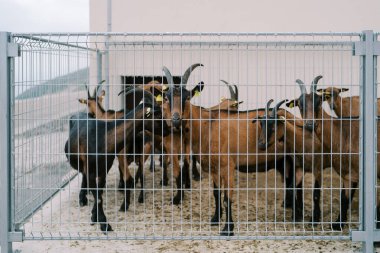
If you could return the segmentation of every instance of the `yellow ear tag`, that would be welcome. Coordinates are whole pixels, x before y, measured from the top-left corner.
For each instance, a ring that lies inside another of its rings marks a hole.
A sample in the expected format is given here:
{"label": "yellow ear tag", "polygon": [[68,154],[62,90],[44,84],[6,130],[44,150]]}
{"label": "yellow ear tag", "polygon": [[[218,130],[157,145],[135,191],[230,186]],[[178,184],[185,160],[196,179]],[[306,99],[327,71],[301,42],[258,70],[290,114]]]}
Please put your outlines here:
{"label": "yellow ear tag", "polygon": [[163,100],[162,96],[160,94],[156,96],[156,101],[158,102],[162,102]]}
{"label": "yellow ear tag", "polygon": [[288,107],[291,108],[295,107],[294,106],[294,102],[291,102]]}
{"label": "yellow ear tag", "polygon": [[194,96],[200,96],[200,92],[197,90],[196,89]]}
{"label": "yellow ear tag", "polygon": [[225,97],[221,97],[220,102],[222,102],[227,99]]}
{"label": "yellow ear tag", "polygon": [[164,91],[166,91],[170,88],[166,85],[162,85],[162,90]]}
{"label": "yellow ear tag", "polygon": [[149,117],[150,117],[151,113],[151,109],[152,108],[148,107],[146,112],[146,116]]}

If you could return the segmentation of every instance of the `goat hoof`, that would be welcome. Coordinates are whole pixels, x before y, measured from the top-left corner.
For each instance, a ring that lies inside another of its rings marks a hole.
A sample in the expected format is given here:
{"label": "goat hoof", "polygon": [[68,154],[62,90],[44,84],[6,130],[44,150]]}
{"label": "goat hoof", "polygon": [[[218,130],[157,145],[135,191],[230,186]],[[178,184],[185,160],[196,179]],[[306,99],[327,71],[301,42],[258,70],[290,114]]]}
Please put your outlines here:
{"label": "goat hoof", "polygon": [[81,207],[86,206],[88,205],[88,201],[87,197],[83,197],[85,198],[81,198],[79,201],[79,203]]}
{"label": "goat hoof", "polygon": [[180,204],[182,199],[181,198],[181,197],[177,195],[177,196],[174,197],[172,202],[173,202],[174,205],[179,205]]}
{"label": "goat hoof", "polygon": [[219,218],[218,216],[213,216],[211,219],[210,224],[211,222],[211,226],[218,226],[219,224],[220,219]]}
{"label": "goat hoof", "polygon": [[108,234],[106,233],[109,232],[113,231],[112,227],[108,224],[101,224],[100,226],[101,232],[102,230],[104,234]]}
{"label": "goat hoof", "polygon": [[140,194],[138,200],[139,203],[144,203],[144,194]]}
{"label": "goat hoof", "polygon": [[168,180],[161,180],[160,183],[161,186],[168,186]]}
{"label": "goat hoof", "polygon": [[97,216],[96,215],[92,215],[91,218],[91,223],[89,224],[93,225],[98,222]]}
{"label": "goat hoof", "polygon": [[337,231],[342,231],[344,226],[343,224],[339,222],[336,222],[332,224],[332,230]]}
{"label": "goat hoof", "polygon": [[233,236],[234,234],[233,230],[233,226],[225,225],[224,229],[221,231],[220,235],[223,236]]}

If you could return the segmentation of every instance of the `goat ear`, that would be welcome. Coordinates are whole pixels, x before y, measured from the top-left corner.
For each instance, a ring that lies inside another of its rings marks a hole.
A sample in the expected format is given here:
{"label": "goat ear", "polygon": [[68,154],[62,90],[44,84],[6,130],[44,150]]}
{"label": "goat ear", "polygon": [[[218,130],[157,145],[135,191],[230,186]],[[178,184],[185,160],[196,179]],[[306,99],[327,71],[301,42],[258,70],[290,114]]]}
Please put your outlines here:
{"label": "goat ear", "polygon": [[78,103],[85,104],[87,105],[87,100],[82,98],[77,100],[80,102]]}
{"label": "goat ear", "polygon": [[204,83],[202,82],[198,83],[191,91],[191,97],[198,96],[199,96],[204,87]]}
{"label": "goat ear", "polygon": [[317,92],[322,93],[324,93],[326,89],[317,89]]}
{"label": "goat ear", "polygon": [[104,98],[106,93],[104,92],[106,91],[102,90],[98,97],[98,101],[101,102],[102,102]]}
{"label": "goat ear", "polygon": [[298,100],[291,100],[290,102],[286,103],[286,106],[290,108],[294,108],[294,107],[298,106]]}
{"label": "goat ear", "polygon": [[255,118],[254,118],[251,123],[255,123],[261,119],[263,118],[259,116]]}
{"label": "goat ear", "polygon": [[230,106],[234,107],[238,107],[239,104],[243,103],[243,101],[236,101]]}

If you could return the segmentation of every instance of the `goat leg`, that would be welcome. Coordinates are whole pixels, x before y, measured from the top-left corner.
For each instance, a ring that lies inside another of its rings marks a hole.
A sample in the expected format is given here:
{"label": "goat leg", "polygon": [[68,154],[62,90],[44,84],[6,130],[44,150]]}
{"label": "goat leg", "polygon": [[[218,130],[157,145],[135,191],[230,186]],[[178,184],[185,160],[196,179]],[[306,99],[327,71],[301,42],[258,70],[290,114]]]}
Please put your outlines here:
{"label": "goat leg", "polygon": [[196,155],[192,154],[191,156],[192,162],[192,176],[195,181],[199,181],[200,179],[200,174],[197,168],[196,163],[197,165],[197,160],[198,160]]}
{"label": "goat leg", "polygon": [[218,225],[222,214],[222,209],[223,211],[221,204],[221,192],[219,187],[214,183],[214,188],[213,192],[215,203],[215,211],[214,215],[211,219],[211,226],[216,226]]}
{"label": "goat leg", "polygon": [[221,236],[233,236],[234,234],[233,229],[234,231],[234,224],[232,216],[232,204],[230,198],[229,199],[226,191],[225,194],[224,199],[224,203],[226,214],[226,222],[224,227],[222,231],[221,232]]}
{"label": "goat leg", "polygon": [[[347,185],[344,180],[343,189],[341,190],[340,205],[340,214],[334,224],[333,222],[332,229],[335,230],[342,230],[344,227],[347,220],[347,215],[348,209],[350,205],[350,202],[352,202],[352,199],[355,192],[355,189],[346,189],[346,185]],[[353,188],[357,188],[357,183],[355,182],[353,183],[352,184]],[[351,194],[348,193],[351,192]],[[348,195],[349,197],[346,196]]]}
{"label": "goat leg", "polygon": [[88,189],[87,188],[87,177],[83,172],[82,174],[82,178],[81,189],[79,195],[79,202],[80,206],[86,206],[88,204],[87,193]]}
{"label": "goat leg", "polygon": [[130,201],[130,193],[131,191],[134,187],[135,183],[133,177],[130,176],[125,182],[125,188],[124,199],[122,205],[120,207],[119,211],[125,212],[129,209]]}
{"label": "goat leg", "polygon": [[140,193],[138,199],[139,204],[144,202],[144,180],[143,165],[141,164],[144,164],[142,160],[144,159],[142,158],[144,157],[140,156],[140,161],[138,166],[138,170],[140,179],[140,184],[141,188]]}
{"label": "goat leg", "polygon": [[183,183],[182,173],[180,171],[179,174],[177,178],[176,179],[177,193],[175,197],[173,199],[173,204],[177,205],[181,203],[184,196]]}
{"label": "goat leg", "polygon": [[319,180],[315,180],[314,188],[313,193],[313,213],[310,221],[313,225],[314,227],[318,222],[319,224],[321,216],[320,201],[320,196],[321,192]]}
{"label": "goat leg", "polygon": [[100,227],[101,231],[106,234],[109,231],[113,231],[111,226],[107,223],[107,219],[104,213],[103,206],[103,202],[102,197],[103,191],[101,190],[96,189],[91,191],[93,195],[95,202],[94,200],[94,205],[92,211],[91,221],[94,223],[96,222],[100,223]]}
{"label": "goat leg", "polygon": [[191,185],[190,180],[189,161],[188,163],[188,161],[185,157],[183,160],[183,164],[182,173],[181,173],[183,176],[183,182],[184,188],[189,189]]}
{"label": "goat leg", "polygon": [[294,222],[298,222],[303,220],[303,215],[304,211],[303,204],[303,187],[302,189],[303,183],[302,185],[303,177],[303,173],[302,169],[297,169],[296,172],[296,199],[293,212],[292,213],[292,219]]}

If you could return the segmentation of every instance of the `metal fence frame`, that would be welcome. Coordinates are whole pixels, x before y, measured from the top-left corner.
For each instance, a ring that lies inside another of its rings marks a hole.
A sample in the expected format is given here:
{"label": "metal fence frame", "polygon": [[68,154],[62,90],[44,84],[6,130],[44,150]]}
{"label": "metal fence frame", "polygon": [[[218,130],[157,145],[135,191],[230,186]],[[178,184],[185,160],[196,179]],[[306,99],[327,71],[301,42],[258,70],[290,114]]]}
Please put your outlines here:
{"label": "metal fence frame", "polygon": [[[372,252],[374,248],[373,241],[380,241],[380,234],[375,225],[376,217],[376,181],[377,177],[374,168],[376,164],[377,146],[375,141],[377,138],[376,128],[377,118],[373,117],[377,114],[377,57],[380,53],[380,43],[377,39],[378,35],[371,31],[363,31],[360,35],[363,41],[355,42],[354,55],[361,57],[361,75],[360,82],[361,86],[360,93],[361,100],[360,104],[362,117],[361,124],[361,150],[360,154],[361,164],[360,175],[359,212],[359,218],[362,225],[358,231],[352,231],[351,237],[352,241],[364,242],[364,251]],[[12,143],[13,133],[11,127],[12,106],[11,101],[12,92],[11,88],[14,81],[14,57],[18,56],[19,52],[17,44],[12,42],[12,33],[0,32],[0,125],[0,140],[1,138],[0,151],[0,194],[2,203],[6,203],[6,208],[0,208],[0,240],[2,252],[12,252],[12,242],[23,241],[23,233],[15,226],[12,208],[14,200],[12,180],[12,175],[14,167],[12,155]],[[97,51],[98,65],[98,81],[102,80],[102,54]],[[291,35],[289,34],[268,34],[266,35]],[[136,36],[143,36],[146,34],[133,34]],[[305,32],[303,35],[314,35]],[[169,35],[183,35],[174,33]],[[106,33],[110,36],[114,33]],[[327,33],[319,35],[331,35]],[[107,72],[105,75],[108,78]]]}

